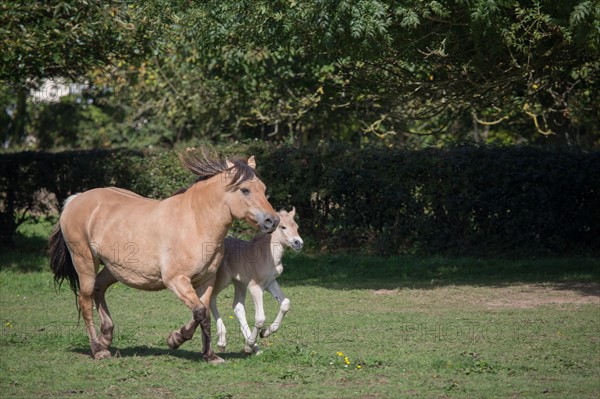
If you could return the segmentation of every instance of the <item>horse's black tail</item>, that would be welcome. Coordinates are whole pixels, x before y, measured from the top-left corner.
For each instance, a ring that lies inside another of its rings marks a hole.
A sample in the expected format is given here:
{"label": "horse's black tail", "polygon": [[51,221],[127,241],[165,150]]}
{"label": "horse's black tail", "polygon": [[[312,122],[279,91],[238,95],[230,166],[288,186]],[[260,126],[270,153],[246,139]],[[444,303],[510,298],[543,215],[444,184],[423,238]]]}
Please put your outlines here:
{"label": "horse's black tail", "polygon": [[63,281],[67,278],[71,289],[77,297],[79,290],[79,280],[78,275],[75,269],[66,243],[63,236],[59,221],[52,232],[49,239],[49,244],[50,266],[53,272],[55,284],[56,284],[60,287]]}

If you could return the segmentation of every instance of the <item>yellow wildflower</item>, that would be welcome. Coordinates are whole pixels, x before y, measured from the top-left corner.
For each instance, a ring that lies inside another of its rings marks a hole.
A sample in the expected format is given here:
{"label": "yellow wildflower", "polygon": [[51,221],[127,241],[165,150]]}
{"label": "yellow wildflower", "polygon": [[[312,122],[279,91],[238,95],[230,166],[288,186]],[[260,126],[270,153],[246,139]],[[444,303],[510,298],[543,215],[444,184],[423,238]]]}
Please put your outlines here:
{"label": "yellow wildflower", "polygon": [[337,356],[342,357],[344,356],[343,352],[339,351],[336,352]]}

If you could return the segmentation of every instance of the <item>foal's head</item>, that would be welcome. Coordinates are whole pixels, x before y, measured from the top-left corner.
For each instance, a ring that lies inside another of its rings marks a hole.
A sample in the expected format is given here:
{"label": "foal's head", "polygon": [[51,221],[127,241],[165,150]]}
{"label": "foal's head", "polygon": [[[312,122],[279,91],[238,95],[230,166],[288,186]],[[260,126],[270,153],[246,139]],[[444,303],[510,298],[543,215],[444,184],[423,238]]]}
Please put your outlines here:
{"label": "foal's head", "polygon": [[298,226],[293,217],[297,214],[294,207],[289,213],[284,210],[279,211],[278,214],[280,218],[280,222],[275,232],[273,233],[279,241],[282,244],[292,248],[297,251],[303,247],[303,241],[298,232]]}
{"label": "foal's head", "polygon": [[219,185],[223,190],[223,200],[233,218],[244,220],[254,227],[258,228],[263,233],[270,233],[274,231],[279,223],[279,217],[265,196],[266,186],[258,177],[255,172],[256,164],[254,155],[247,160],[241,159],[232,161],[226,160],[209,160],[204,154],[202,159],[189,153],[182,157],[186,167],[199,176],[199,180],[206,180],[210,178],[220,179]]}

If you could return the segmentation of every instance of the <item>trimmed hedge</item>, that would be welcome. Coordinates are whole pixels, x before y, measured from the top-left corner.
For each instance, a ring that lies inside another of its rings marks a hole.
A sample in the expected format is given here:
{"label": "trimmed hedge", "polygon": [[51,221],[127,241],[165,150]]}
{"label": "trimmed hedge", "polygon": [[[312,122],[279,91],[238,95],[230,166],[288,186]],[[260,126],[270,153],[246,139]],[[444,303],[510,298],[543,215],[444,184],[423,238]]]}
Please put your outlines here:
{"label": "trimmed hedge", "polygon": [[[375,148],[360,149],[342,145],[297,148],[268,146],[260,142],[220,149],[220,153],[230,155],[234,153],[257,156],[260,177],[267,184],[271,203],[277,208],[295,206],[299,213],[302,236],[316,249],[339,251],[356,251],[379,254],[420,253],[478,254],[525,253],[529,254],[589,252],[598,252],[600,245],[600,153],[529,147],[469,147],[412,151],[399,149]],[[175,152],[144,153],[123,150],[82,152],[9,154],[0,156],[0,222],[5,242],[13,235],[19,213],[39,207],[39,190],[43,188],[61,201],[72,193],[99,186],[116,185],[156,198],[163,198],[190,184],[194,177],[182,168]]]}
{"label": "trimmed hedge", "polygon": [[127,186],[132,179],[131,171],[125,163],[134,162],[144,154],[127,150],[94,150],[90,151],[75,151],[58,153],[36,152],[25,152],[0,155],[0,243],[11,244],[17,227],[29,213],[41,214],[57,213],[57,204],[62,203],[70,194],[95,187],[113,185]]}

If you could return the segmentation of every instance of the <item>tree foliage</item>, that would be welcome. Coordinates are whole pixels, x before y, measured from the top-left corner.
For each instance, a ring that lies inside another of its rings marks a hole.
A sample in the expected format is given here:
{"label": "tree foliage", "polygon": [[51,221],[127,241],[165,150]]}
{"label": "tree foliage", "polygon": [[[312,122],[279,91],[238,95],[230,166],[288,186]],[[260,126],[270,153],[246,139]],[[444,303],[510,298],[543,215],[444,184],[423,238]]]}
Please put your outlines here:
{"label": "tree foliage", "polygon": [[[0,35],[1,51],[0,74],[0,101],[3,109],[0,118],[4,146],[19,144],[28,136],[38,136],[38,126],[46,127],[44,117],[49,114],[56,115],[57,119],[71,117],[74,105],[68,106],[63,103],[64,114],[54,107],[27,110],[29,91],[39,88],[45,79],[56,78],[82,82],[86,80],[86,74],[95,68],[107,68],[121,58],[131,61],[145,52],[147,43],[138,39],[139,25],[132,22],[128,5],[113,0],[104,2],[84,0],[50,0],[45,1],[5,1],[0,4]],[[76,123],[66,129],[70,131],[77,128]],[[60,125],[60,120],[51,123]]]}
{"label": "tree foliage", "polygon": [[[348,1],[320,0],[230,1],[142,0],[104,5],[80,0],[87,7],[82,14],[50,14],[48,10],[76,2],[54,1],[51,6],[8,7],[6,33],[21,32],[14,27],[29,14],[42,13],[51,23],[63,26],[93,26],[94,37],[82,34],[82,47],[66,29],[54,40],[38,39],[33,58],[19,76],[50,76],[53,70],[65,77],[85,73],[95,109],[105,114],[106,136],[103,140],[82,140],[86,143],[134,144],[172,143],[201,137],[217,141],[258,137],[266,140],[304,142],[333,139],[358,143],[382,141],[388,144],[436,145],[446,141],[553,142],[569,145],[598,146],[600,47],[600,8],[595,0],[567,0],[562,2],[487,0],[366,0]],[[14,38],[4,62],[14,64],[29,48]],[[58,49],[68,53],[62,68],[55,68]],[[46,32],[44,18],[33,23],[36,32]]]}
{"label": "tree foliage", "polygon": [[15,83],[34,84],[47,77],[64,77],[79,78],[84,75],[92,68],[109,64],[116,58],[142,52],[140,44],[135,41],[136,26],[131,20],[127,9],[121,2],[111,1],[101,2],[85,0],[50,0],[29,2],[13,1],[2,1],[0,17],[0,37],[2,37],[2,62],[0,72],[0,79]]}

